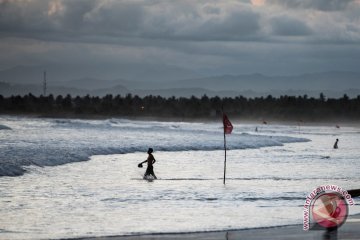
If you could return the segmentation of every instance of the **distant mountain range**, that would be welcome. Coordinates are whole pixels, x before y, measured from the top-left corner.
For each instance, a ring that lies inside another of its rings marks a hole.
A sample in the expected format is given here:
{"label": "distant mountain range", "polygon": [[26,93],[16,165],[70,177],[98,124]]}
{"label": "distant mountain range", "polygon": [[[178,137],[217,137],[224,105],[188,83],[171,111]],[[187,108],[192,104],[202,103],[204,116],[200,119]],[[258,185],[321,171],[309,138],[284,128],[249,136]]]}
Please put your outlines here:
{"label": "distant mountain range", "polygon": [[76,79],[96,79],[105,80],[122,78],[131,81],[172,81],[202,77],[202,75],[193,71],[169,65],[159,64],[137,64],[121,63],[123,64],[104,65],[106,64],[82,65],[49,64],[44,66],[18,66],[8,69],[0,70],[0,82],[28,84],[33,84],[42,82],[43,76],[43,72],[46,70],[49,82],[64,82]]}
{"label": "distant mountain range", "polygon": [[183,80],[172,83],[172,87],[202,87],[206,86],[207,89],[216,90],[239,90],[268,91],[286,90],[290,89],[299,90],[312,90],[323,91],[328,90],[337,91],[352,88],[360,88],[360,73],[352,72],[324,72],[320,73],[316,73],[293,76],[266,76],[261,74],[241,75],[233,76],[235,75],[228,75],[194,79]]}
{"label": "distant mountain range", "polygon": [[[298,95],[319,96],[320,91],[329,97],[339,97],[346,94],[352,97],[360,95],[360,73],[356,72],[342,72],[336,71],[332,72],[313,73],[293,76],[267,76],[260,74],[238,75],[225,75],[221,76],[184,78],[183,80],[178,80],[178,77],[171,77],[167,81],[165,76],[151,80],[141,76],[138,80],[117,77],[112,80],[106,80],[106,78],[88,77],[71,78],[74,74],[70,76],[67,72],[62,74],[62,80],[58,77],[54,79],[52,71],[48,74],[47,87],[47,93],[55,95],[64,95],[68,94],[75,95],[94,95],[103,96],[107,94],[122,95],[129,93],[135,94],[140,96],[151,95],[160,95],[166,97],[177,96],[189,97],[193,95],[199,97],[205,94],[209,96],[227,96],[232,97],[241,95],[247,97],[265,96],[270,95],[276,96],[285,95]],[[6,96],[17,94],[23,95],[30,92],[35,95],[43,94],[42,79],[43,70],[35,67],[19,67],[13,69],[0,71],[0,94]],[[183,77],[188,74],[193,75],[177,69]],[[70,80],[63,80],[67,76]]]}

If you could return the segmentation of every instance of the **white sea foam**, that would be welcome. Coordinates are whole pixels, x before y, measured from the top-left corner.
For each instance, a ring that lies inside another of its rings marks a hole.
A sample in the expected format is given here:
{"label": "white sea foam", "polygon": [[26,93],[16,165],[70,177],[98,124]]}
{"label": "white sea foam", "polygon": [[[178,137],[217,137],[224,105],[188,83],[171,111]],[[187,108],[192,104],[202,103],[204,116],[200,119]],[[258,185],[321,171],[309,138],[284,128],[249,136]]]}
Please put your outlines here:
{"label": "white sea foam", "polygon": [[[19,175],[23,173],[21,166],[33,165],[40,166],[54,166],[72,162],[88,160],[90,156],[95,155],[122,153],[145,152],[149,146],[159,151],[219,150],[223,148],[223,139],[221,123],[198,123],[142,121],[135,121],[122,119],[96,120],[42,119],[16,118],[7,118],[2,121],[13,127],[13,131],[0,133],[4,135],[0,139],[0,149],[2,153],[0,157],[0,176]],[[241,126],[235,129],[233,134],[227,136],[227,149],[243,149],[276,146],[280,146],[286,143],[301,142],[307,141],[307,139],[284,136],[256,135],[241,132]]]}

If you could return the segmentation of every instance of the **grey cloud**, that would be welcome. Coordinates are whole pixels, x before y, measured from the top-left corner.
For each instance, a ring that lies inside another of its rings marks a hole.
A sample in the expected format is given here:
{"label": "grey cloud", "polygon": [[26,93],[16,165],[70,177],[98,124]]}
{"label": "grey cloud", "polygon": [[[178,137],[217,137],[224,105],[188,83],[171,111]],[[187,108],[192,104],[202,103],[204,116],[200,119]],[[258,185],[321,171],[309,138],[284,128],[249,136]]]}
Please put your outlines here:
{"label": "grey cloud", "polygon": [[53,17],[49,16],[49,20],[59,20],[60,25],[61,23],[61,27],[64,31],[66,29],[72,31],[82,31],[85,26],[86,28],[86,20],[85,16],[91,12],[97,5],[95,0],[79,0],[75,1],[69,1],[67,2],[63,1],[59,2],[64,6],[63,12],[59,14],[61,16],[57,16]]}
{"label": "grey cloud", "polygon": [[146,13],[144,10],[144,7],[136,2],[129,2],[113,1],[106,4],[102,4],[99,2],[97,7],[93,9],[85,15],[85,22],[84,24],[90,34],[97,34],[98,32],[107,34],[110,36],[133,36],[137,34],[140,30],[143,24]]}
{"label": "grey cloud", "polygon": [[357,1],[355,0],[267,0],[267,4],[274,4],[284,6],[288,8],[296,8],[313,9],[321,11],[339,11],[343,10],[351,3]]}
{"label": "grey cloud", "polygon": [[31,2],[3,0],[0,3],[0,32],[8,32],[25,31],[42,29],[46,28],[46,22],[43,18],[43,12],[46,12],[47,4],[42,4],[39,2]]}
{"label": "grey cloud", "polygon": [[142,13],[141,5],[118,1],[81,0],[73,1],[56,0],[50,1],[43,1],[35,0],[27,2],[21,1],[7,1],[0,2],[0,30],[3,34],[21,32],[22,34],[27,33],[30,37],[41,38],[47,35],[51,39],[53,34],[57,37],[61,34],[64,38],[69,37],[78,37],[81,35],[95,35],[105,33],[112,35],[118,34],[131,35],[141,20]]}
{"label": "grey cloud", "polygon": [[[311,15],[311,10],[301,11],[291,11],[287,17],[282,16],[272,17],[282,14],[282,10],[271,8],[258,8],[251,5],[249,0],[241,0],[228,2],[211,1],[191,1],[187,0],[172,2],[160,0],[154,1],[139,0],[135,1],[127,0],[79,0],[75,1],[59,0],[44,1],[40,0],[23,1],[17,0],[0,0],[0,37],[22,37],[54,41],[95,43],[132,44],[135,39],[142,39],[144,44],[147,40],[184,41],[260,41],[265,42],[273,40],[271,34],[279,36],[307,36],[309,41],[326,41],[330,42],[343,41],[359,41],[359,27],[357,13],[354,9],[360,9],[359,3],[352,0],[267,0],[266,4],[275,4],[291,8],[302,8],[322,10],[338,10],[343,9],[351,3],[350,7],[333,17],[331,12],[324,15]],[[333,27],[323,27],[327,24]],[[339,39],[337,35],[344,35]],[[348,29],[343,28],[348,25]],[[312,16],[311,20],[307,17]]]}
{"label": "grey cloud", "polygon": [[220,8],[213,6],[206,6],[203,8],[204,12],[206,12],[208,14],[218,14],[216,15],[220,14],[221,10]]}
{"label": "grey cloud", "polygon": [[64,2],[59,0],[47,1],[29,1],[5,0],[0,3],[0,32],[3,37],[19,36],[19,35],[32,38],[42,38],[47,35],[50,39],[54,35],[64,35],[78,33],[82,31],[84,26],[84,15],[95,6],[95,0],[64,1]]}
{"label": "grey cloud", "polygon": [[173,40],[237,40],[246,39],[259,31],[259,15],[252,10],[249,4],[241,3],[235,3],[231,6],[224,4],[220,5],[187,1],[172,3],[165,1],[148,2],[144,1],[111,1],[91,0],[69,1],[59,0],[47,1],[33,0],[25,3],[21,1],[0,1],[0,36],[4,37],[21,36],[37,39],[51,40],[55,39],[67,41],[78,41],[82,39],[101,39],[106,42],[106,38],[155,38]]}
{"label": "grey cloud", "polygon": [[[266,4],[276,4],[276,6],[251,5],[249,0],[233,1],[201,0],[197,1],[189,0],[174,1],[158,0],[154,1],[142,0],[56,0],[8,1],[0,0],[0,52],[6,52],[0,56],[0,68],[21,64],[39,64],[51,62],[79,65],[85,64],[101,68],[110,65],[116,70],[120,65],[133,66],[142,66],[154,62],[182,67],[205,73],[249,73],[254,72],[291,74],[301,72],[333,69],[358,70],[360,58],[360,25],[358,14],[360,7],[358,2],[345,1],[341,3],[337,1],[327,0],[329,5],[325,6],[325,1],[295,0],[268,0]],[[138,72],[140,67],[129,67],[129,71]],[[125,65],[130,62],[135,64]]]}
{"label": "grey cloud", "polygon": [[272,30],[275,35],[284,36],[306,36],[312,34],[312,30],[303,22],[294,18],[287,16],[283,15],[285,16],[278,16],[271,19],[270,22]]}
{"label": "grey cloud", "polygon": [[[228,40],[238,40],[251,38],[255,37],[260,30],[260,24],[259,22],[260,16],[252,11],[233,11],[224,19],[218,19],[214,18],[210,19],[203,24],[200,28],[195,30],[200,38],[205,39]],[[191,34],[195,36],[195,33]]]}
{"label": "grey cloud", "polygon": [[202,4],[172,4],[172,7],[166,6],[166,12],[159,11],[164,7],[160,4],[157,14],[147,15],[140,37],[159,38],[171,40],[212,41],[221,41],[244,40],[249,38],[253,38],[260,29],[259,20],[260,16],[250,8],[248,4],[220,5]]}

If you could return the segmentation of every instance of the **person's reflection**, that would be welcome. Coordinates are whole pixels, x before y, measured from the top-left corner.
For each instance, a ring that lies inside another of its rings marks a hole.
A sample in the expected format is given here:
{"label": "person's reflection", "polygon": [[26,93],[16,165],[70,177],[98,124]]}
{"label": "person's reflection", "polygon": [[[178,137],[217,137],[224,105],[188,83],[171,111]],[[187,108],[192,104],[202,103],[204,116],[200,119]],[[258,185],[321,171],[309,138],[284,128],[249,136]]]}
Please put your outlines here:
{"label": "person's reflection", "polygon": [[335,227],[331,227],[333,228],[327,228],[325,231],[325,232],[323,236],[323,240],[336,240],[338,239],[337,235],[338,237],[337,230],[339,228]]}

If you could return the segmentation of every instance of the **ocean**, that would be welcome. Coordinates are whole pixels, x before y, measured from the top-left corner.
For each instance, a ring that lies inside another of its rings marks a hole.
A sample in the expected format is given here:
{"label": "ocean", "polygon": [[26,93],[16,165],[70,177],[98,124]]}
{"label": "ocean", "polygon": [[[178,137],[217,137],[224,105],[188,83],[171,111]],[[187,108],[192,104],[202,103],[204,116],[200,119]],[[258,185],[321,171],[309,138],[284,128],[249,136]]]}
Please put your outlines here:
{"label": "ocean", "polygon": [[[320,185],[334,184],[346,189],[358,189],[360,165],[360,128],[354,127],[280,125],[276,124],[252,124],[234,123],[233,133],[227,136],[227,172],[226,185],[223,184],[224,158],[222,121],[205,123],[142,121],[122,119],[91,120],[31,118],[0,116],[0,239],[46,239],[162,233],[226,230],[302,224],[304,199],[313,189]],[[137,164],[147,158],[146,150],[153,147],[156,160],[153,168],[158,178],[152,182],[141,179],[146,168],[138,168]],[[350,214],[360,213],[360,206],[349,206]],[[332,148],[336,138],[339,138],[339,149]]]}

